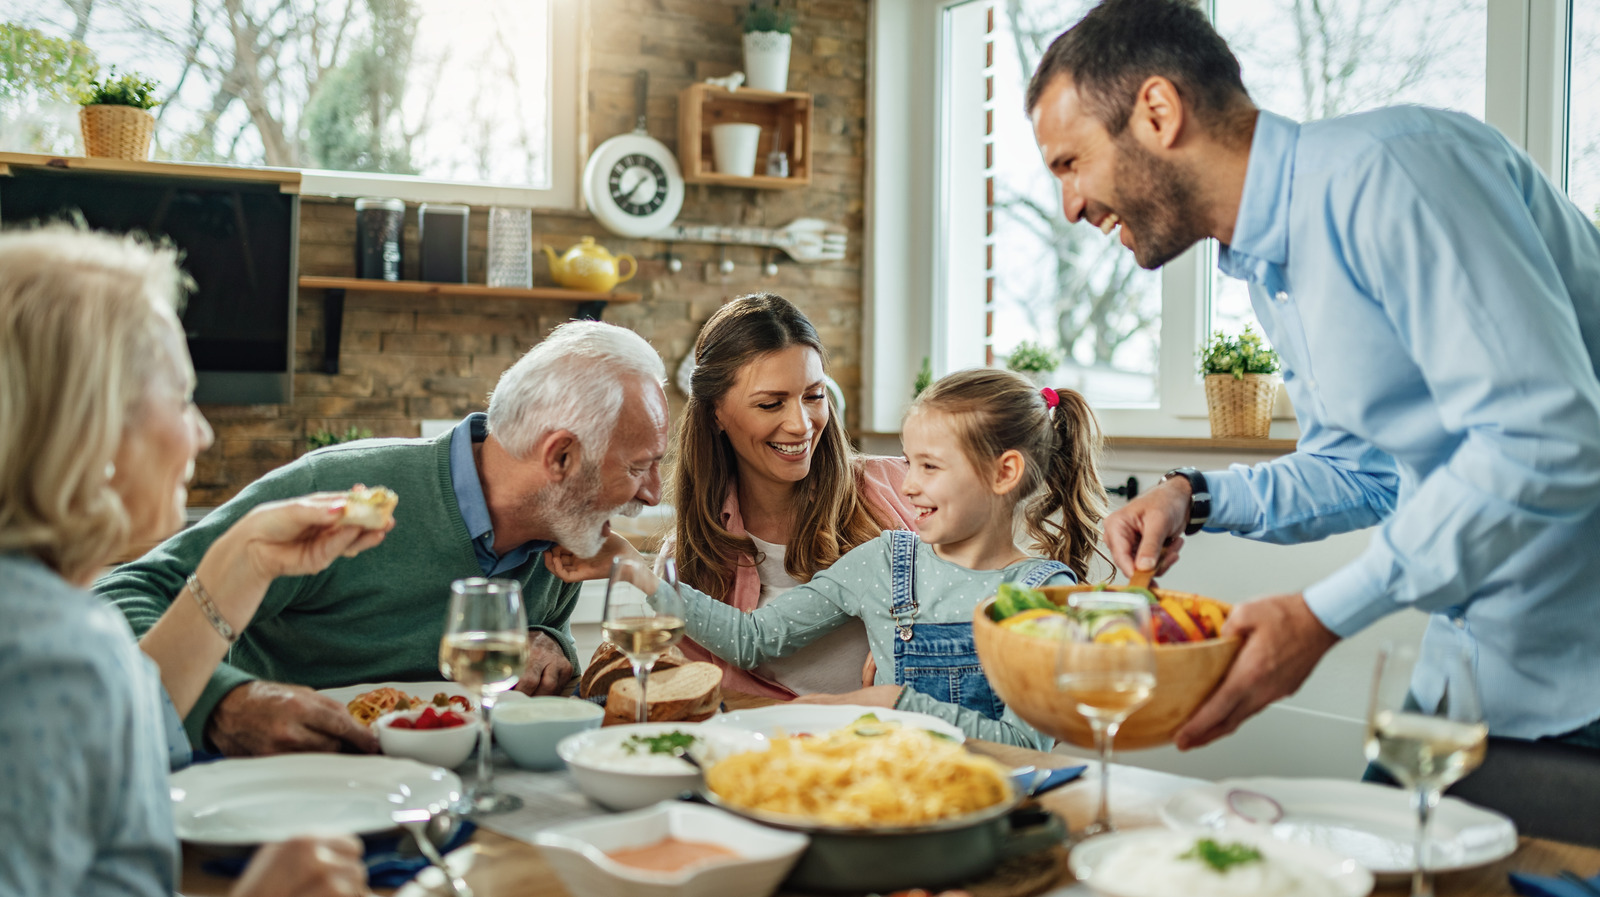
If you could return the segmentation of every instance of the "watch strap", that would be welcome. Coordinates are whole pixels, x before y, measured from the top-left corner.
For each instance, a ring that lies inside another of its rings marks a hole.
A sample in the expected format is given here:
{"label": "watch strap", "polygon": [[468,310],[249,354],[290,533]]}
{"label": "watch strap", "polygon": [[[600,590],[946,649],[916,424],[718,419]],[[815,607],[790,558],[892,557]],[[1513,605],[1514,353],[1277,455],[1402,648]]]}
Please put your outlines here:
{"label": "watch strap", "polygon": [[1184,535],[1192,535],[1201,531],[1208,521],[1212,505],[1211,496],[1206,478],[1198,469],[1189,467],[1171,470],[1162,477],[1162,482],[1175,477],[1183,477],[1189,482],[1191,490],[1189,513],[1188,520],[1184,530]]}

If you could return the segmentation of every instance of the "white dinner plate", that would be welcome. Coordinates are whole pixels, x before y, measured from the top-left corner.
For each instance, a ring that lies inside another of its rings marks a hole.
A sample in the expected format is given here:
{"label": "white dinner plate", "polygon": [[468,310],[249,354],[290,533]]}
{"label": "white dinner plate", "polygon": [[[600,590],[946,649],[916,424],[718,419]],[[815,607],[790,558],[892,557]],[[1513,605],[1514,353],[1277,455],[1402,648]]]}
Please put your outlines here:
{"label": "white dinner plate", "polygon": [[[1074,846],[1069,857],[1069,865],[1075,877],[1097,892],[1112,897],[1164,897],[1193,893],[1194,884],[1191,880],[1173,882],[1166,887],[1145,883],[1109,880],[1103,875],[1096,877],[1096,868],[1125,848],[1152,856],[1162,853],[1180,853],[1201,837],[1213,837],[1213,832],[1179,832],[1162,828],[1143,828],[1115,832],[1090,838]],[[1354,860],[1316,847],[1279,841],[1262,831],[1231,830],[1226,836],[1217,839],[1226,842],[1245,842],[1255,845],[1266,858],[1280,864],[1305,881],[1323,879],[1329,887],[1328,894],[1340,897],[1365,897],[1374,887],[1374,876]]]}
{"label": "white dinner plate", "polygon": [[[407,882],[395,892],[394,897],[438,897],[449,892],[442,871],[436,867],[430,865],[422,870],[415,878]],[[473,866],[476,855],[474,845],[468,844],[451,852],[444,857],[445,863],[456,876],[464,878]]]}
{"label": "white dinner plate", "polygon": [[[1269,827],[1272,835],[1280,840],[1320,847],[1353,858],[1381,877],[1407,874],[1415,869],[1414,842],[1418,820],[1408,790],[1352,781],[1328,779],[1251,778],[1226,780],[1175,794],[1160,811],[1164,822],[1176,828],[1216,830],[1250,825],[1229,809],[1227,794],[1234,788],[1264,793],[1283,807],[1284,817]],[[1515,826],[1508,817],[1454,798],[1444,796],[1429,823],[1429,868],[1444,873],[1481,866],[1509,856],[1518,847]]]}
{"label": "white dinner plate", "polygon": [[815,735],[845,727],[867,713],[875,714],[880,720],[899,722],[904,727],[926,729],[948,736],[960,744],[967,737],[958,727],[931,715],[913,712],[857,705],[785,704],[723,713],[713,716],[711,721],[723,725],[748,729],[772,737],[782,732],[789,735],[810,734]]}
{"label": "white dinner plate", "polygon": [[315,753],[224,760],[191,766],[170,776],[176,831],[181,840],[202,844],[250,845],[310,834],[366,834],[395,828],[391,815],[396,810],[440,807],[456,802],[461,792],[461,782],[456,773],[410,760],[386,756]]}

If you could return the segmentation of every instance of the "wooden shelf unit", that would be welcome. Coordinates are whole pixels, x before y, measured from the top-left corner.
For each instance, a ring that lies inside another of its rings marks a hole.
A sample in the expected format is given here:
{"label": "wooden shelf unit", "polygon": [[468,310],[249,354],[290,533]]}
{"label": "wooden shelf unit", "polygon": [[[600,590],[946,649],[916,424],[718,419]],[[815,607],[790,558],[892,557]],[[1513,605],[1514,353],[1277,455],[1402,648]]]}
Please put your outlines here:
{"label": "wooden shelf unit", "polygon": [[492,287],[484,284],[413,281],[393,281],[348,277],[300,275],[297,282],[300,288],[324,290],[324,346],[322,372],[329,374],[338,374],[345,295],[347,291],[428,295],[455,295],[489,299],[567,301],[578,303],[573,317],[597,321],[609,302],[639,302],[642,295],[635,293],[603,293],[552,287]]}
{"label": "wooden shelf unit", "polygon": [[0,176],[9,175],[11,167],[46,168],[78,171],[137,175],[172,178],[210,178],[232,181],[276,183],[282,193],[299,194],[302,179],[300,170],[263,167],[245,168],[199,163],[157,162],[105,158],[5,152],[0,152]]}
{"label": "wooden shelf unit", "polygon": [[642,297],[635,293],[604,293],[553,287],[494,287],[483,284],[416,281],[390,281],[363,278],[301,275],[297,281],[302,288],[319,289],[341,289],[353,291],[469,296],[499,299],[519,299],[591,302],[638,302]]}
{"label": "wooden shelf unit", "polygon": [[[810,186],[812,173],[813,99],[808,92],[774,92],[745,89],[733,91],[703,83],[695,83],[685,88],[679,95],[679,162],[686,182],[763,189],[795,189]],[[750,123],[760,125],[762,129],[756,156],[756,171],[764,171],[767,156],[775,148],[784,150],[789,156],[790,176],[782,178],[759,175],[745,177],[715,172],[711,127],[723,123]]]}

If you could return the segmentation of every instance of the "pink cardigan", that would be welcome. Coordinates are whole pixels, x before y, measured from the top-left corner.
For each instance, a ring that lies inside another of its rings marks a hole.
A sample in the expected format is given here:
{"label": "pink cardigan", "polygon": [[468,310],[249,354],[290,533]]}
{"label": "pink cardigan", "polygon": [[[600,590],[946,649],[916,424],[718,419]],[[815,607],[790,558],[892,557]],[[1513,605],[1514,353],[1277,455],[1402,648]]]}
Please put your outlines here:
{"label": "pink cardigan", "polygon": [[[858,484],[863,498],[877,517],[898,521],[897,529],[915,530],[915,512],[899,491],[908,468],[907,462],[900,458],[869,456],[859,459],[857,464]],[[787,700],[795,698],[795,693],[779,683],[733,665],[714,655],[690,639],[684,639],[680,647],[691,660],[712,662],[724,671],[722,687],[729,690]],[[725,602],[746,612],[754,611],[758,607],[761,591],[759,573],[753,558],[746,556],[733,566],[734,582]],[[734,536],[747,536],[738,504],[737,487],[734,483],[729,490],[722,511],[722,525]],[[673,555],[676,536],[664,540],[659,557],[664,558]]]}

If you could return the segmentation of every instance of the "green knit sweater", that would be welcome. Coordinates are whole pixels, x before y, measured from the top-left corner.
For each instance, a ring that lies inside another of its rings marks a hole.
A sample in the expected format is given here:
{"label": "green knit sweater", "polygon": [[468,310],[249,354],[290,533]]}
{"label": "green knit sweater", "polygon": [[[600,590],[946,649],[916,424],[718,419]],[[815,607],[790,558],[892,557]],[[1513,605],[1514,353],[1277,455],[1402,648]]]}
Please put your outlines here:
{"label": "green knit sweater", "polygon": [[[452,580],[483,575],[451,485],[449,456],[451,432],[434,439],[367,440],[316,451],[266,475],[202,521],[99,580],[93,588],[123,611],[136,634],[144,634],[168,607],[213,541],[254,505],[317,491],[343,491],[358,483],[387,486],[399,494],[395,527],[381,544],[353,558],[340,558],[319,575],[276,579],[250,623],[184,722],[192,745],[203,748],[202,730],[215,705],[234,687],[256,678],[323,688],[370,682],[440,680],[438,653]],[[506,577],[521,582],[530,627],[548,632],[563,646],[575,669],[579,666],[568,623],[579,589],[549,575],[537,553]]]}

